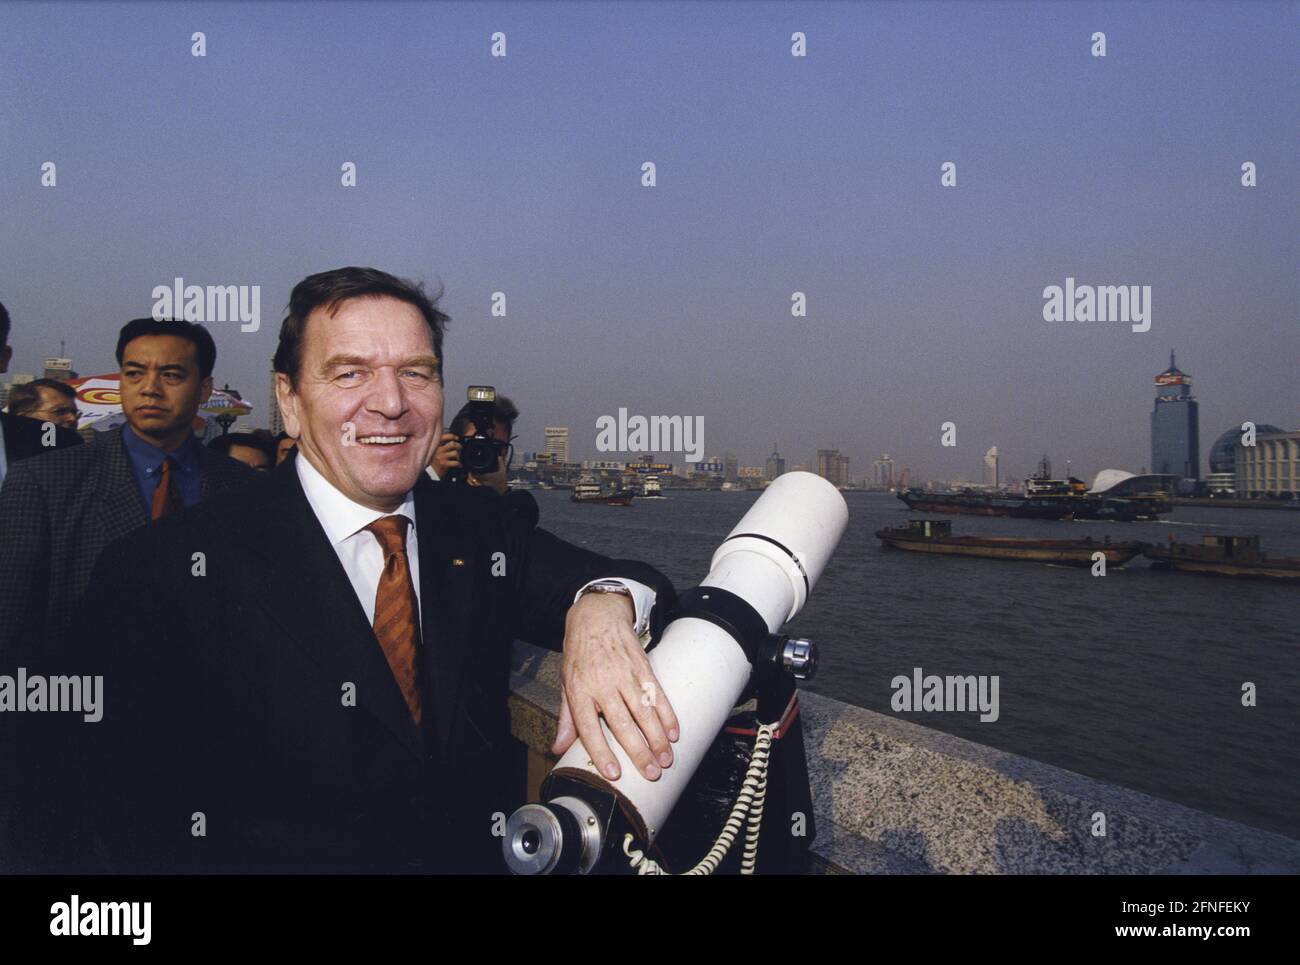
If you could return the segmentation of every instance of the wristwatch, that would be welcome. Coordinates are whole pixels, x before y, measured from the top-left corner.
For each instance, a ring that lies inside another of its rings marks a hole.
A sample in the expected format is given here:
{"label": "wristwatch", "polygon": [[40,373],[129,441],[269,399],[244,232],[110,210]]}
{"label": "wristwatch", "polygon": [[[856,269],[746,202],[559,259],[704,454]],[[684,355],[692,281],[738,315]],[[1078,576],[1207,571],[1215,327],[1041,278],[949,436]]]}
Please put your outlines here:
{"label": "wristwatch", "polygon": [[634,612],[634,622],[633,631],[638,637],[643,647],[648,645],[651,639],[651,632],[648,612],[637,621],[635,617],[637,601],[630,588],[621,583],[612,581],[597,581],[583,588],[575,599],[580,599],[588,593],[609,593],[623,595],[632,603]]}
{"label": "wristwatch", "polygon": [[596,582],[584,588],[579,595],[580,598],[588,593],[613,593],[623,595],[631,599],[632,595],[628,587],[622,584],[607,582]]}

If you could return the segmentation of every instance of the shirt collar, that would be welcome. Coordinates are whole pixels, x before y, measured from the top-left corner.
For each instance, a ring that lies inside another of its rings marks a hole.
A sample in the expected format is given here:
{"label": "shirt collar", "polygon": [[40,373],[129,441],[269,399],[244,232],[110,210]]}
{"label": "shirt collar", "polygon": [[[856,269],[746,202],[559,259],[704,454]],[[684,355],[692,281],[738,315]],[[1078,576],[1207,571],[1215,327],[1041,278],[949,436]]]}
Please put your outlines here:
{"label": "shirt collar", "polygon": [[332,544],[340,544],[377,519],[389,515],[403,515],[411,521],[411,531],[414,532],[415,512],[413,492],[408,491],[401,505],[391,513],[378,511],[351,500],[331,484],[300,449],[293,461],[296,467],[305,495]]}
{"label": "shirt collar", "polygon": [[156,473],[166,457],[170,455],[180,470],[187,473],[198,471],[201,467],[201,447],[192,433],[176,450],[169,454],[135,434],[129,424],[124,424],[122,436],[123,443],[133,460],[147,472],[151,474]]}

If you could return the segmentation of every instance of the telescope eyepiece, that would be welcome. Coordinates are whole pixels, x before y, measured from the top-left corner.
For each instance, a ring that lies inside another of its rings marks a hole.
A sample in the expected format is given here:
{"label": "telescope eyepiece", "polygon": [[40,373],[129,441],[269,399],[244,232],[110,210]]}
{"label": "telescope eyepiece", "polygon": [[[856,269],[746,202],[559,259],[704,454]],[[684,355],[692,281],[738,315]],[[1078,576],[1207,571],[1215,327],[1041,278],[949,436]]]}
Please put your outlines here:
{"label": "telescope eyepiece", "polygon": [[521,875],[566,874],[584,874],[590,871],[598,858],[603,836],[595,813],[588,803],[570,795],[552,800],[547,804],[528,804],[515,811],[508,820],[502,846],[504,858],[511,872]]}
{"label": "telescope eyepiece", "polygon": [[802,681],[812,679],[815,674],[817,666],[817,649],[815,644],[808,639],[787,639],[783,647],[781,655],[781,661],[783,668],[790,672],[795,678]]}

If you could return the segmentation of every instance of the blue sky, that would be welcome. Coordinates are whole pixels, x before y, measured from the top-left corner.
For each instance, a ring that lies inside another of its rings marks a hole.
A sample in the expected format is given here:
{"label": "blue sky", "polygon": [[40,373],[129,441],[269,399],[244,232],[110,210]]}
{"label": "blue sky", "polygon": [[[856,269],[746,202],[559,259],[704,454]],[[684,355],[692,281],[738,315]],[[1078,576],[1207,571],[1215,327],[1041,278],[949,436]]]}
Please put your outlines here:
{"label": "blue sky", "polygon": [[[493,382],[521,405],[521,448],[537,448],[544,424],[571,425],[575,454],[595,459],[596,417],[618,412],[704,416],[706,449],[759,465],[775,441],[793,463],[834,444],[850,455],[857,475],[882,451],[926,475],[978,477],[982,451],[995,443],[1012,475],[1029,470],[1043,451],[1081,473],[1148,463],[1152,381],[1174,347],[1201,403],[1202,453],[1220,431],[1247,418],[1294,428],[1300,421],[1297,255],[1297,4],[1238,2],[1222,4],[964,3],[0,4],[0,297],[14,316],[14,372],[30,372],[64,340],[79,372],[110,371],[117,328],[151,309],[151,289],[181,275],[188,283],[261,285],[261,331],[217,322],[218,372],[265,411],[276,332],[291,286],[307,273],[361,263],[446,286],[448,403],[454,408],[467,383]],[[1045,323],[1041,290],[1070,277],[1081,283],[1152,285],[1152,330],[1137,334],[1121,323]],[[942,422],[958,424],[958,447],[939,446]],[[506,32],[508,57],[489,57],[492,32]],[[506,292],[509,316],[491,317],[491,292]],[[807,293],[808,317],[790,317],[793,291]],[[957,187],[940,187],[941,162],[956,162]],[[58,187],[40,186],[42,162],[57,163]],[[1259,187],[1241,187],[1242,162],[1257,164]],[[344,161],[358,164],[358,187],[339,185]],[[807,34],[808,56],[790,56],[792,32]],[[640,186],[640,165],[657,164],[657,187]],[[207,57],[191,57],[192,32],[206,33]],[[1107,57],[1089,55],[1094,31],[1106,33]]]}

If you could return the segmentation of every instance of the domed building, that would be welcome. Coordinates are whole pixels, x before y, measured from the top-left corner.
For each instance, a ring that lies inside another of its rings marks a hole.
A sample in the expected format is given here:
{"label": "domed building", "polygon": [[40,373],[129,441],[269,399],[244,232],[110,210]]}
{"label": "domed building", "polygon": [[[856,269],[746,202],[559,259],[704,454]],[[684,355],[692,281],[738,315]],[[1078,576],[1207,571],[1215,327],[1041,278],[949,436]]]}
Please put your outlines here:
{"label": "domed building", "polygon": [[[1215,441],[1210,451],[1209,458],[1210,472],[1206,479],[1208,492],[1213,493],[1233,492],[1235,487],[1234,483],[1236,468],[1237,447],[1244,431],[1239,423],[1225,430]],[[1256,424],[1256,436],[1285,431],[1270,424]]]}

